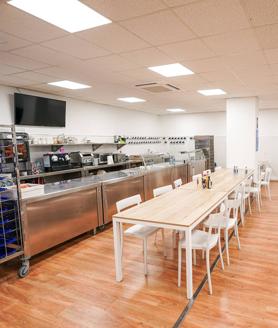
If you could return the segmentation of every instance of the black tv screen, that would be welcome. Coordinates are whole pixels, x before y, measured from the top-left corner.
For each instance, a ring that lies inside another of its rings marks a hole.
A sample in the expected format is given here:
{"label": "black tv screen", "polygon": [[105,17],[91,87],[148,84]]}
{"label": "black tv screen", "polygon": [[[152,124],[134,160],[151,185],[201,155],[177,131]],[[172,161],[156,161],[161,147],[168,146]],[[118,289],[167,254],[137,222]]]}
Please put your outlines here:
{"label": "black tv screen", "polygon": [[47,126],[54,127],[65,127],[66,103],[65,101],[58,100],[47,98],[15,93],[14,96],[14,101],[15,123],[17,125]]}

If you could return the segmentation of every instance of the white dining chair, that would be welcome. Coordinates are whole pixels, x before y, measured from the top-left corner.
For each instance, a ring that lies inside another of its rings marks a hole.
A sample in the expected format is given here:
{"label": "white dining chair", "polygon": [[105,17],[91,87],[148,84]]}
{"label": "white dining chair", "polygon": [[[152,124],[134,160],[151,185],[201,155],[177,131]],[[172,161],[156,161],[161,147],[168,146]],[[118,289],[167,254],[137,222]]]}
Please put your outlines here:
{"label": "white dining chair", "polygon": [[204,170],[203,173],[203,175],[210,175],[211,174],[211,170],[209,168],[208,170]]}
{"label": "white dining chair", "polygon": [[268,167],[269,168],[266,168],[264,176],[262,181],[261,182],[261,186],[265,187],[265,191],[266,190],[268,194],[269,200],[271,200],[271,193],[270,186],[270,182],[272,171],[272,169]]}
{"label": "white dining chair", "polygon": [[237,199],[233,200],[229,199],[222,203],[220,209],[220,213],[216,213],[210,214],[209,218],[205,222],[203,227],[208,228],[213,227],[211,228],[217,229],[224,230],[224,235],[226,252],[228,265],[230,264],[229,253],[229,230],[233,228],[237,239],[238,249],[240,249],[240,243],[238,229],[238,211],[240,207],[241,203],[242,196],[239,192]]}
{"label": "white dining chair", "polygon": [[[216,233],[212,233],[213,226],[211,224],[208,231],[196,230],[192,231],[192,248],[193,252],[199,250],[205,251],[206,257],[206,266],[208,279],[209,293],[212,294],[212,287],[210,267],[210,250],[218,245],[219,254],[222,268],[224,271],[224,264],[222,254],[220,238],[220,227],[218,227]],[[182,254],[182,249],[186,249],[186,239],[184,238],[179,240],[178,249],[178,287],[182,286],[181,285],[181,276]]]}
{"label": "white dining chair", "polygon": [[180,188],[178,187],[182,186],[182,179],[178,178],[180,179],[176,179],[174,182],[174,187],[176,188]]}
{"label": "white dining chair", "polygon": [[249,187],[250,187],[252,183],[252,179],[249,178],[243,182],[244,186],[243,203],[244,212],[246,212],[246,201],[248,201],[248,207],[250,215],[252,215],[251,200],[251,195],[249,191]]}
{"label": "white dining chair", "polygon": [[253,179],[248,179],[248,184],[246,185],[245,183],[245,191],[251,195],[252,195],[255,197],[258,210],[261,211],[262,200],[261,195],[261,182],[260,178],[258,181],[253,181]]}
{"label": "white dining chair", "polygon": [[[174,229],[172,236],[172,240],[173,248],[176,248],[176,237],[178,233],[179,235],[180,236],[184,236],[184,231],[181,231],[176,229],[175,231]],[[178,179],[174,181],[174,183],[175,189],[181,187],[182,185],[182,179]]]}
{"label": "white dining chair", "polygon": [[222,169],[222,167],[220,166],[216,166],[215,169],[215,171],[218,171]]}
{"label": "white dining chair", "polygon": [[[153,189],[153,194],[154,198],[158,197],[169,192],[173,190],[173,189],[172,185],[168,185],[164,186]],[[176,241],[176,231],[174,230],[172,230],[172,242],[173,246],[175,245],[174,242],[175,239]],[[155,238],[155,242],[156,244],[157,234],[156,232]],[[164,246],[164,256],[166,253],[166,249]],[[164,241],[164,232],[163,234],[163,243]],[[163,228],[162,230],[164,231]]]}
{"label": "white dining chair", "polygon": [[153,196],[156,197],[157,197],[170,191],[174,189],[173,188],[172,185],[168,185],[164,186],[153,189]]}
{"label": "white dining chair", "polygon": [[[240,184],[230,196],[229,194],[229,199],[241,199],[240,210],[241,222],[243,226],[245,222],[245,201],[244,197],[245,193],[245,184],[244,182]],[[249,196],[249,202],[250,200],[250,194]]]}
{"label": "white dining chair", "polygon": [[195,182],[199,179],[202,178],[202,174],[197,174],[192,176],[192,181]]}
{"label": "white dining chair", "polygon": [[[138,238],[143,240],[144,267],[144,272],[146,276],[148,274],[147,259],[147,238],[154,234],[160,229],[156,227],[137,224],[134,225],[123,231],[123,227],[121,223],[120,227],[121,235],[121,251],[123,254],[123,244],[124,238],[123,240],[124,235],[137,237]],[[121,200],[117,202],[116,203],[116,207],[118,212],[120,212],[124,210],[133,206],[138,205],[142,202],[140,194],[138,194]],[[163,244],[164,246],[164,231],[165,230],[161,229],[162,234]],[[164,256],[165,254],[165,246],[164,248]]]}

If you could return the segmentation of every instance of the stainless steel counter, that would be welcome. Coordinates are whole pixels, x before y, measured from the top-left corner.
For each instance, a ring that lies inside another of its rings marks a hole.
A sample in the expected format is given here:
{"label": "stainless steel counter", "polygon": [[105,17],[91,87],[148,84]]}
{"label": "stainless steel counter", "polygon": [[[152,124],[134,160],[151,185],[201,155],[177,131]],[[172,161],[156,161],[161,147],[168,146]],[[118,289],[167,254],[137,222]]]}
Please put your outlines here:
{"label": "stainless steel counter", "polygon": [[135,164],[139,164],[143,162],[142,161],[134,160],[130,160],[124,162],[107,165],[87,166],[76,168],[65,170],[50,172],[45,172],[37,174],[23,176],[19,179],[24,180],[29,180],[39,178],[44,178],[51,177],[59,175],[65,175],[73,173],[77,173],[79,172],[84,176],[86,175],[88,171],[92,171],[105,169],[109,168],[118,167]]}
{"label": "stainless steel counter", "polygon": [[112,221],[112,217],[116,212],[116,202],[121,199],[140,193],[143,201],[153,197],[152,193],[153,189],[168,184],[172,184],[175,179],[181,178],[183,183],[187,183],[190,178],[188,174],[189,168],[188,164],[180,164],[173,165],[155,165],[144,169],[136,168],[107,173],[100,175],[87,176],[82,178],[44,185],[44,194],[27,198],[22,201],[22,206],[24,230],[25,255],[30,257],[81,234],[97,228]]}

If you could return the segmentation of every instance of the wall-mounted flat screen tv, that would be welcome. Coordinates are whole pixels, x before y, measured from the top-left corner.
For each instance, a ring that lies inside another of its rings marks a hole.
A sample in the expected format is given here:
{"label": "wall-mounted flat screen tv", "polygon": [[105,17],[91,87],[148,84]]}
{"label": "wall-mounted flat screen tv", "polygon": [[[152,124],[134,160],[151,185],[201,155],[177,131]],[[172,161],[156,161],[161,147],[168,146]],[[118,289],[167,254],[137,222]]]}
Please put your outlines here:
{"label": "wall-mounted flat screen tv", "polygon": [[14,93],[14,121],[16,125],[48,126],[51,127],[65,127],[66,107],[66,102],[59,100],[47,98],[34,96],[24,94]]}

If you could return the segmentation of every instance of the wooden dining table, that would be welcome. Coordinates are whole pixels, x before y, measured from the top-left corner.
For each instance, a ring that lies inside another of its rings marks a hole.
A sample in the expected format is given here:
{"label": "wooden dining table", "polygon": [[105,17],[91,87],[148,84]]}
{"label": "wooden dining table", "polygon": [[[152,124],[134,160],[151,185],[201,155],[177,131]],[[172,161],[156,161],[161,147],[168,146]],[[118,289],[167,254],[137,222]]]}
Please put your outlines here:
{"label": "wooden dining table", "polygon": [[153,226],[164,229],[175,229],[185,232],[186,244],[186,275],[187,297],[190,300],[193,296],[192,252],[191,234],[194,228],[199,224],[215,209],[245,180],[253,174],[253,170],[249,170],[247,174],[242,169],[235,175],[232,169],[221,169],[211,174],[212,184],[212,189],[203,189],[195,182],[191,182],[158,197],[147,201],[114,215],[113,220],[114,248],[115,259],[116,281],[120,282],[123,278],[120,225],[124,223],[131,224],[137,224]]}

